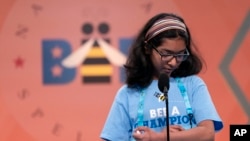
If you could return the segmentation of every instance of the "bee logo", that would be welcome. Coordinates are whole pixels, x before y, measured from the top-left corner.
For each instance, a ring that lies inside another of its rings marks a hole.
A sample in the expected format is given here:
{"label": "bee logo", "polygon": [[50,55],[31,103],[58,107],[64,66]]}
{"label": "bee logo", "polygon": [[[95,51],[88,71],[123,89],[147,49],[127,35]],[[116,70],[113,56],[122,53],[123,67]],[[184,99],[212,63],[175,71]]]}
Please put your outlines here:
{"label": "bee logo", "polygon": [[[85,83],[107,83],[111,81],[111,77],[113,73],[113,69],[112,64],[116,66],[123,66],[126,60],[126,56],[120,52],[110,45],[110,43],[109,39],[97,38],[90,38],[82,41],[82,46],[78,49],[65,58],[62,62],[62,65],[68,68],[71,68],[76,67],[81,65],[80,69],[80,73],[82,77],[82,81]],[[108,33],[109,29],[109,25],[105,23],[101,23],[98,28],[100,33],[104,34]],[[82,29],[83,33],[88,34],[92,33],[93,31],[93,26],[90,24],[84,24]]]}
{"label": "bee logo", "polygon": [[157,97],[159,102],[164,101],[166,100],[166,96],[162,93],[155,92],[154,97],[155,95],[156,99]]}

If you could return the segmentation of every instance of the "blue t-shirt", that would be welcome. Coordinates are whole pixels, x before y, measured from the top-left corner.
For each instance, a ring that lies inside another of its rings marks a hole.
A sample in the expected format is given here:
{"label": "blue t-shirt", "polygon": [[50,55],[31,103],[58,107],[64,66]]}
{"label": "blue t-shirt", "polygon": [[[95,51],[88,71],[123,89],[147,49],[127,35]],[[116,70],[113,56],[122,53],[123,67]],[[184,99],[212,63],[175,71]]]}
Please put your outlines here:
{"label": "blue t-shirt", "polygon": [[[141,90],[128,88],[126,84],[119,89],[111,108],[105,124],[100,136],[103,139],[114,141],[128,141],[132,139],[132,133],[134,129],[138,126],[138,113],[140,100]],[[194,75],[180,79],[186,89],[188,97],[193,113],[192,126],[194,127],[200,122],[204,120],[213,120],[216,133],[223,128],[223,124],[221,119],[217,112],[205,83],[199,76]],[[145,96],[144,95],[143,118],[143,125],[149,127],[158,132],[162,131],[166,126],[166,102],[161,98],[162,94],[158,88],[158,80],[153,80],[151,84],[144,90]],[[174,125],[178,124],[179,125],[186,129],[190,129],[191,126],[188,114],[187,116],[186,106],[182,94],[181,94],[176,81],[174,78],[170,78],[170,87],[168,91],[168,108],[169,124]]]}

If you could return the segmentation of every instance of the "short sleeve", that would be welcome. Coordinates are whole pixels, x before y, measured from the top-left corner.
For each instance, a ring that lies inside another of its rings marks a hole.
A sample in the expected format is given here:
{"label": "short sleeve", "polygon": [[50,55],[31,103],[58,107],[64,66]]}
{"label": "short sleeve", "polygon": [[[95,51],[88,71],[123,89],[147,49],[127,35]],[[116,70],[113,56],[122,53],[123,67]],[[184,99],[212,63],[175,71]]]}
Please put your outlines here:
{"label": "short sleeve", "polygon": [[131,137],[132,127],[130,121],[130,119],[128,113],[128,99],[126,93],[125,87],[122,87],[118,92],[114,100],[110,110],[106,121],[103,129],[100,136],[103,139],[114,141],[125,140],[129,140],[130,135]]}
{"label": "short sleeve", "polygon": [[188,83],[187,86],[189,90],[188,89],[190,95],[189,96],[191,99],[191,105],[193,109],[195,119],[197,122],[198,123],[204,120],[212,120],[214,123],[215,130],[216,132],[222,129],[223,127],[223,123],[219,115],[213,102],[212,98],[210,94],[207,86],[203,80],[199,77],[197,76],[193,76],[189,81],[191,81],[191,83]]}

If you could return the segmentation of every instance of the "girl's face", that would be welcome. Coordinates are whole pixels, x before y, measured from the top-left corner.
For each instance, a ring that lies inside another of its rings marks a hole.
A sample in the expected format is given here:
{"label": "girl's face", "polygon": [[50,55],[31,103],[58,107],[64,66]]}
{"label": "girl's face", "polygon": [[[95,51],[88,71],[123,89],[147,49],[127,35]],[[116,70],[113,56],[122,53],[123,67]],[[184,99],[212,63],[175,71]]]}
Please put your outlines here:
{"label": "girl's face", "polygon": [[154,78],[156,78],[156,80],[161,72],[168,74],[170,76],[171,73],[180,65],[182,61],[182,57],[188,57],[184,55],[186,54],[186,46],[185,41],[181,38],[172,38],[174,39],[165,38],[160,46],[157,47],[152,49],[151,59],[155,69]]}

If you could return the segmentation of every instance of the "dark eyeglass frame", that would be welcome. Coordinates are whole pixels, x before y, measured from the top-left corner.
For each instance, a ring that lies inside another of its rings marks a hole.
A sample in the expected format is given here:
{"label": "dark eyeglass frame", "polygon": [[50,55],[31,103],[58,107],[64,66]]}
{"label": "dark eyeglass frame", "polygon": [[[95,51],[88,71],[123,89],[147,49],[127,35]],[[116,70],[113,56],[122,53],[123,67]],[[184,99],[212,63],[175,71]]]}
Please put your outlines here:
{"label": "dark eyeglass frame", "polygon": [[151,47],[161,56],[161,60],[163,61],[167,61],[166,62],[170,61],[174,58],[175,58],[177,62],[181,62],[186,60],[188,57],[190,55],[188,50],[186,48],[185,51],[187,53],[179,53],[175,54],[177,53],[165,54],[159,53],[161,52],[154,47]]}

